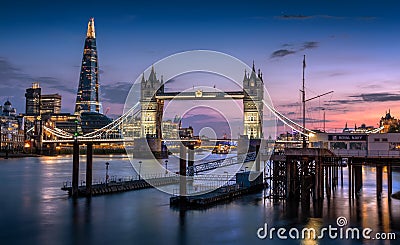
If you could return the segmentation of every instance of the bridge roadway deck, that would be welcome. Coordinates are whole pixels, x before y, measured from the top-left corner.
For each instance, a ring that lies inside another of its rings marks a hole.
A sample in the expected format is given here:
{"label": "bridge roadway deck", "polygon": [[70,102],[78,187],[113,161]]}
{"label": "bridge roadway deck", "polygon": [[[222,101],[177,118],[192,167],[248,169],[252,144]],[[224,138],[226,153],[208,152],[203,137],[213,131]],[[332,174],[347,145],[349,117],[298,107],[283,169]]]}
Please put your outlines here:
{"label": "bridge roadway deck", "polygon": [[242,91],[228,92],[215,92],[201,91],[197,91],[195,92],[171,92],[159,94],[156,94],[156,99],[169,100],[217,100],[238,99],[243,99],[244,97],[244,92]]}

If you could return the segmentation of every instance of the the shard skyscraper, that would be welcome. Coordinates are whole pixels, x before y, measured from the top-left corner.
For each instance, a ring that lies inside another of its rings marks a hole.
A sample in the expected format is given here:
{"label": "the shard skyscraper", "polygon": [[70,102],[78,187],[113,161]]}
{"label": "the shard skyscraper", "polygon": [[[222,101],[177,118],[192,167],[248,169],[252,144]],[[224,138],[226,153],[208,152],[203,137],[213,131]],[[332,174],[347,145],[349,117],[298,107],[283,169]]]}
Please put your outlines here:
{"label": "the shard skyscraper", "polygon": [[77,94],[75,109],[75,114],[79,115],[83,112],[100,112],[99,91],[99,78],[98,59],[97,52],[95,31],[94,22],[94,18],[90,18],[88,25],[84,48],[80,74],[79,84]]}

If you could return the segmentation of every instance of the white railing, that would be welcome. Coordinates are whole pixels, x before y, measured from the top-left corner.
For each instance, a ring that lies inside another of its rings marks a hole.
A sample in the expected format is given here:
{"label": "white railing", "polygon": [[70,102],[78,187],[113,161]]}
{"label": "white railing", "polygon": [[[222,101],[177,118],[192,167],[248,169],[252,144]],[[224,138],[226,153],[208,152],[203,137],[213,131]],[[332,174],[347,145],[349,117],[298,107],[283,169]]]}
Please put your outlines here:
{"label": "white railing", "polygon": [[336,155],[342,157],[367,157],[368,153],[368,151],[366,150],[352,150],[340,149],[336,149],[334,150],[330,150]]}
{"label": "white railing", "polygon": [[336,155],[342,157],[369,157],[388,158],[400,158],[400,151],[396,150],[349,150],[342,149],[338,150],[330,150]]}

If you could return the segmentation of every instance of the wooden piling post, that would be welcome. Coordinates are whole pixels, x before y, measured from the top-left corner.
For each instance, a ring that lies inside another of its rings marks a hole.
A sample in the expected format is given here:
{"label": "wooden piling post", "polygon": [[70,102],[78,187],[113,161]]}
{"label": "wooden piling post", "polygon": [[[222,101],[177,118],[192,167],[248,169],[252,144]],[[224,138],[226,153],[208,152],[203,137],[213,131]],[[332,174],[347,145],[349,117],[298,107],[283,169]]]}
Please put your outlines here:
{"label": "wooden piling post", "polygon": [[327,198],[330,199],[331,195],[330,189],[329,176],[329,166],[325,166],[325,186]]}
{"label": "wooden piling post", "polygon": [[93,161],[93,143],[88,143],[86,152],[87,150],[86,156],[87,156],[86,175],[86,194],[87,196],[91,196],[92,194],[92,175],[93,169],[92,165]]}
{"label": "wooden piling post", "polygon": [[343,165],[340,166],[341,176],[341,186],[343,189]]}
{"label": "wooden piling post", "polygon": [[[292,165],[287,160],[286,169],[286,199],[291,200],[293,196],[292,185]],[[275,178],[275,174],[274,172],[274,176]],[[275,187],[275,184],[274,185]]]}
{"label": "wooden piling post", "polygon": [[360,171],[361,169],[359,165],[358,164],[355,168],[355,188],[354,193],[357,199],[358,197],[358,195],[361,188],[360,184],[360,180],[361,176]]}
{"label": "wooden piling post", "polygon": [[377,198],[380,199],[381,199],[382,189],[382,166],[376,166],[376,190]]}
{"label": "wooden piling post", "polygon": [[78,197],[78,193],[79,177],[79,144],[77,140],[78,139],[75,139],[73,145],[73,156],[72,183],[72,197]]}
{"label": "wooden piling post", "polygon": [[333,178],[332,173],[333,173],[332,169],[332,165],[331,164],[328,168],[329,184],[329,188],[330,194],[332,193],[333,189]]}
{"label": "wooden piling post", "polygon": [[180,196],[182,197],[187,195],[186,184],[186,148],[182,143],[180,146],[180,168],[179,172],[180,176]]}
{"label": "wooden piling post", "polygon": [[325,185],[325,176],[324,178],[325,174],[325,166],[324,166],[322,161],[321,160],[320,169],[320,190],[321,198],[324,199],[325,195],[324,191]]}
{"label": "wooden piling post", "polygon": [[260,149],[260,145],[258,143],[256,146],[256,157],[255,161],[256,167],[256,171],[259,172],[260,170],[260,164],[261,166],[260,160],[261,156],[260,158],[260,152],[259,154]]}
{"label": "wooden piling post", "polygon": [[359,165],[354,167],[355,185],[354,193],[357,198],[358,198],[358,195],[362,188],[362,166]]}
{"label": "wooden piling post", "polygon": [[[194,144],[189,144],[188,149],[188,167],[193,167],[194,163],[194,155],[195,153],[194,148]],[[194,174],[195,173],[190,173],[190,176],[193,176]]]}
{"label": "wooden piling post", "polygon": [[320,158],[316,159],[315,166],[314,186],[313,195],[313,201],[319,200],[320,198],[320,193],[319,191],[320,185],[319,181],[320,177],[320,168],[319,170],[320,160],[319,162]]}
{"label": "wooden piling post", "polygon": [[349,161],[348,166],[348,176],[349,180],[348,181],[348,185],[349,199],[352,199],[352,165]]}
{"label": "wooden piling post", "polygon": [[392,190],[392,166],[390,162],[387,166],[387,172],[388,188],[388,200],[391,200]]}
{"label": "wooden piling post", "polygon": [[362,165],[360,165],[359,168],[359,190],[357,191],[361,191],[363,186],[363,180],[362,169]]}
{"label": "wooden piling post", "polygon": [[338,185],[339,172],[339,168],[338,167],[337,162],[335,162],[335,189],[337,189]]}
{"label": "wooden piling post", "polygon": [[354,199],[356,196],[356,189],[355,187],[356,183],[355,179],[356,181],[356,167],[354,164],[352,167],[352,198]]}
{"label": "wooden piling post", "polygon": [[310,207],[310,190],[309,185],[310,187],[310,182],[309,167],[308,169],[311,159],[307,158],[303,158],[301,162],[301,167],[302,171],[301,176],[301,198],[302,210],[308,212]]}

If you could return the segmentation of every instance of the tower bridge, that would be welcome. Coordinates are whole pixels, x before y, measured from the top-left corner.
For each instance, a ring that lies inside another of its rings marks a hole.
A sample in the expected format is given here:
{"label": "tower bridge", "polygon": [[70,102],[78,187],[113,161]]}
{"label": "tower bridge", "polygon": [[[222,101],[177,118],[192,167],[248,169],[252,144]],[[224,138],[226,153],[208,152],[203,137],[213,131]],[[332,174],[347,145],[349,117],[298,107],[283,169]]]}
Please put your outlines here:
{"label": "tower bridge", "polygon": [[[242,83],[242,91],[223,92],[205,91],[199,90],[195,91],[169,92],[164,91],[165,84],[162,77],[160,81],[157,77],[153,66],[149,76],[146,80],[143,73],[141,81],[141,95],[140,99],[141,109],[141,138],[146,138],[152,152],[161,155],[165,154],[162,148],[162,122],[164,103],[165,100],[230,100],[234,99],[243,101],[243,135],[249,139],[249,145],[254,147],[249,151],[254,151],[256,146],[263,137],[263,108],[264,84],[261,72],[256,73],[254,63],[250,75],[245,71],[244,77]],[[137,152],[143,152],[143,144],[138,144]]]}
{"label": "tower bridge", "polygon": [[[124,143],[133,144],[136,152],[147,152],[149,147],[154,155],[164,157],[167,153],[165,147],[163,150],[163,142],[180,141],[185,141],[182,139],[163,139],[162,128],[164,104],[164,100],[230,100],[234,99],[243,101],[243,126],[242,137],[230,141],[238,141],[238,154],[242,154],[256,151],[260,146],[263,135],[263,112],[264,106],[280,120],[293,129],[301,133],[309,133],[314,131],[303,128],[298,124],[292,121],[276,110],[268,103],[264,103],[264,84],[261,72],[256,73],[255,65],[254,64],[250,73],[244,72],[241,91],[230,91],[226,92],[216,91],[205,91],[199,90],[195,91],[169,92],[164,91],[165,84],[161,75],[161,81],[157,77],[153,66],[149,76],[146,80],[143,74],[140,84],[140,100],[123,115],[102,128],[96,130],[82,135],[74,134],[62,130],[48,125],[43,125],[42,135],[41,139],[44,144],[66,143],[81,144],[118,143]],[[139,125],[140,131],[139,138],[133,137],[130,131],[132,130],[132,122],[136,122],[139,117]]]}

